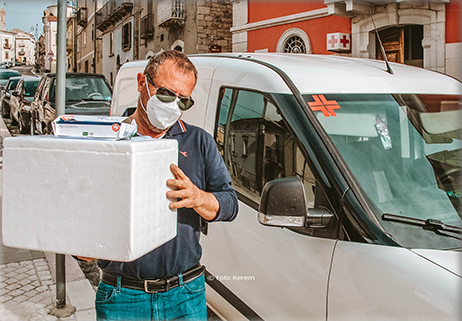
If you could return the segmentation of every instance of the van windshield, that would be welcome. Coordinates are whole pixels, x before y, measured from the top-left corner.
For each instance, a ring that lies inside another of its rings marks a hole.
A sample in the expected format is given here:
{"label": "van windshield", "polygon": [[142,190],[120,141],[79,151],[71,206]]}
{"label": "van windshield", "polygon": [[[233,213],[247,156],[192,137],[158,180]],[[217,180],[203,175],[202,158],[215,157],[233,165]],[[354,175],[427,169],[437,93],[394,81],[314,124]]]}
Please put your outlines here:
{"label": "van windshield", "polygon": [[415,226],[381,220],[382,214],[386,213],[426,220],[435,219],[454,226],[462,227],[462,204],[461,200],[462,184],[461,160],[462,138],[461,122],[462,112],[462,97],[457,95],[373,94],[321,94],[317,95],[304,95],[307,105],[315,114],[318,120],[332,140],[361,187],[377,210],[376,214],[386,230],[404,247],[417,248],[434,248],[445,249],[461,247],[461,240],[443,236]]}

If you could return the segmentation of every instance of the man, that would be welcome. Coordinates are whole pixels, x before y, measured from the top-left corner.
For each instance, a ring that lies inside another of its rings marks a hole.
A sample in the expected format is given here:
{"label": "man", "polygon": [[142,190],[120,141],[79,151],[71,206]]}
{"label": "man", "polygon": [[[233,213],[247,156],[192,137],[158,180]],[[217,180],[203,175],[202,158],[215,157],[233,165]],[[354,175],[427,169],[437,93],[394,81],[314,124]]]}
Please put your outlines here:
{"label": "man", "polygon": [[237,214],[237,197],[231,185],[231,180],[220,154],[212,137],[202,129],[185,123],[179,119],[183,110],[189,109],[194,104],[191,95],[197,80],[197,71],[189,59],[179,51],[165,51],[151,58],[144,72],[137,75],[138,89],[140,93],[137,108],[131,118],[136,120],[139,134],[164,139],[176,139],[179,144],[179,167],[171,164],[170,168],[175,178],[166,182],[171,189],[166,196],[177,201],[170,202],[170,208],[178,210],[178,235],[173,239],[133,262],[97,261],[104,273],[96,295],[96,310],[98,320],[171,320],[175,319],[206,320],[204,269],[199,263],[201,256],[201,248],[199,243],[201,218],[210,221],[232,221]]}

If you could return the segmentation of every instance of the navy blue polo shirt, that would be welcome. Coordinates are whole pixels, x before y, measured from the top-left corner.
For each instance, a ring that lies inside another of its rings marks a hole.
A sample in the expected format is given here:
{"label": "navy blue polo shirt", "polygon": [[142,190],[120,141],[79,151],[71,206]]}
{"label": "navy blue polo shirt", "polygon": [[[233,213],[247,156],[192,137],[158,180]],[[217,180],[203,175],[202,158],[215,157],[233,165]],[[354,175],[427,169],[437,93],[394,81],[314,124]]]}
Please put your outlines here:
{"label": "navy blue polo shirt", "polygon": [[[179,167],[199,189],[213,193],[220,205],[218,217],[213,221],[231,221],[236,217],[238,209],[237,195],[231,185],[231,178],[216,145],[212,136],[202,129],[179,120],[167,132],[163,139],[177,139],[179,147]],[[98,260],[99,266],[106,272],[139,279],[154,279],[170,277],[181,273],[198,263],[201,257],[202,251],[199,241],[200,235],[201,217],[192,209],[182,207],[178,211],[178,232],[176,237],[133,262],[121,262],[102,260]]]}

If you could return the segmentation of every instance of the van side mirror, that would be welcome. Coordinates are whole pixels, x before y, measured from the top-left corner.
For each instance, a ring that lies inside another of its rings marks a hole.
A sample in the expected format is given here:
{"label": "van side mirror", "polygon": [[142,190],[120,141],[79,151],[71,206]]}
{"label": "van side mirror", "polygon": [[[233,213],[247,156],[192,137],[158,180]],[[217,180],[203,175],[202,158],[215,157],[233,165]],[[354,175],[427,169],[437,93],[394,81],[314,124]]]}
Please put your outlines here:
{"label": "van side mirror", "polygon": [[334,220],[334,215],[325,208],[311,208],[307,209],[304,187],[301,181],[295,177],[285,177],[287,178],[276,179],[267,183],[263,189],[259,209],[258,220],[262,225],[296,228],[302,228],[306,227],[313,228],[329,228],[332,224]]}

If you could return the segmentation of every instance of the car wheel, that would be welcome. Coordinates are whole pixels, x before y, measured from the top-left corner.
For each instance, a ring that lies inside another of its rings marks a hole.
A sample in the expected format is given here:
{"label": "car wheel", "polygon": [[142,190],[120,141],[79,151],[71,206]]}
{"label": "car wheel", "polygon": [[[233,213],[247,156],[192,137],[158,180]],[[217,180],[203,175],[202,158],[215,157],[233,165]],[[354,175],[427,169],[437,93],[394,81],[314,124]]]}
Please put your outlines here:
{"label": "car wheel", "polygon": [[25,134],[29,133],[29,128],[24,123],[24,119],[21,113],[19,113],[19,130],[20,134]]}
{"label": "car wheel", "polygon": [[35,121],[33,115],[33,114],[30,115],[29,124],[29,134],[31,135],[35,135]]}
{"label": "car wheel", "polygon": [[2,99],[1,106],[1,112],[2,118],[6,118],[9,117],[9,112],[7,116],[7,112],[6,114],[7,110],[6,110],[4,101]]}
{"label": "car wheel", "polygon": [[18,123],[14,117],[12,112],[10,108],[10,113],[11,125],[13,126],[17,126],[18,124]]}

